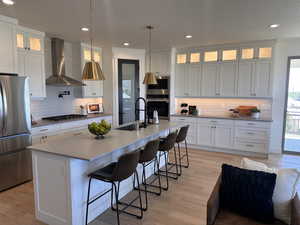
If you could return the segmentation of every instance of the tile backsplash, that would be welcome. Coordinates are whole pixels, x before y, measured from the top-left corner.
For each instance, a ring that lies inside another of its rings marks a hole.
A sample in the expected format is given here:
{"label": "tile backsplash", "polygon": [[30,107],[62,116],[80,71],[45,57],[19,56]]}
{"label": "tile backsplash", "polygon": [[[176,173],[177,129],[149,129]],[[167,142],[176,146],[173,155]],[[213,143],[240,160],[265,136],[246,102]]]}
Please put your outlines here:
{"label": "tile backsplash", "polygon": [[233,98],[231,99],[223,98],[225,99],[203,98],[176,98],[175,101],[175,107],[176,113],[180,113],[181,109],[180,106],[182,103],[186,103],[190,105],[196,105],[198,110],[200,110],[202,115],[220,115],[218,116],[226,115],[230,115],[229,109],[235,108],[242,105],[245,106],[255,106],[261,110],[261,116],[264,117],[271,117],[272,107],[272,100],[264,99],[237,99]]}
{"label": "tile backsplash", "polygon": [[[46,88],[47,94],[47,98],[40,100],[31,100],[31,113],[34,120],[38,120],[43,117],[75,113],[80,113],[80,105],[86,106],[87,103],[102,103],[102,98],[74,98],[73,91],[74,87],[61,87],[47,86]],[[59,91],[70,91],[70,95],[65,96],[62,98],[58,98]]]}

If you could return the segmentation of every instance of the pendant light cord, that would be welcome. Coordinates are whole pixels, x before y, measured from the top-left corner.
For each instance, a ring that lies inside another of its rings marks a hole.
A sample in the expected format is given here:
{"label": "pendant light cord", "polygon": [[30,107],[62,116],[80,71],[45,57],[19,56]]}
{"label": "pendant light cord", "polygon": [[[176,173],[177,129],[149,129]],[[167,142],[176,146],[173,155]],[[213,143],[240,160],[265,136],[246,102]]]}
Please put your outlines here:
{"label": "pendant light cord", "polygon": [[95,60],[94,59],[93,48],[93,9],[94,5],[93,4],[93,0],[90,0],[90,45],[91,51],[90,49],[91,53],[91,61]]}
{"label": "pendant light cord", "polygon": [[148,45],[149,49],[148,52],[149,50],[149,72],[151,72],[151,63],[152,65],[151,56],[151,43],[152,41],[151,30],[154,28],[150,25],[149,25],[146,27],[149,31],[149,41]]}

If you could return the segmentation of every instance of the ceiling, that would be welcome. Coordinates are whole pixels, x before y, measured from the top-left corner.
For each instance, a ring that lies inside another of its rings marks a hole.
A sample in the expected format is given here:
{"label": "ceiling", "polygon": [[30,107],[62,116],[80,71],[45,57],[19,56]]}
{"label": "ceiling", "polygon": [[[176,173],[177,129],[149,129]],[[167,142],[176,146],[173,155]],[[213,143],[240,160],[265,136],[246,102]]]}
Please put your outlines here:
{"label": "ceiling", "polygon": [[[121,46],[124,41],[130,42],[132,48],[145,48],[147,39],[145,27],[148,23],[155,27],[153,34],[153,48],[158,49],[165,49],[175,46],[179,47],[204,45],[267,39],[293,37],[300,37],[300,0],[294,0],[95,0],[96,9],[95,24],[95,40],[97,45],[111,44],[115,46]],[[0,14],[17,18],[20,24],[35,29],[46,32],[54,36],[62,37],[70,41],[88,41],[88,33],[81,32],[80,27],[89,26],[89,0],[15,0],[16,4],[10,7],[0,8]],[[271,30],[267,26],[276,23],[281,24],[279,28]],[[185,34],[193,34],[193,39],[184,39]]]}

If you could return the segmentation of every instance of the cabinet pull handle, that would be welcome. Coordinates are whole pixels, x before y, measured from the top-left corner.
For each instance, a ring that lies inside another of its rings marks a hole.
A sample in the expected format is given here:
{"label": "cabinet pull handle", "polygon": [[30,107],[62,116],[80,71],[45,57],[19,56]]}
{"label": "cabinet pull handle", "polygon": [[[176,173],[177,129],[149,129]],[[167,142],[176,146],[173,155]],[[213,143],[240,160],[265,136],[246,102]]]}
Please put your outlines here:
{"label": "cabinet pull handle", "polygon": [[41,129],[40,132],[47,131],[49,129]]}
{"label": "cabinet pull handle", "polygon": [[245,146],[250,147],[254,147],[254,145],[248,144]]}
{"label": "cabinet pull handle", "polygon": [[218,121],[214,120],[209,121],[215,123]]}
{"label": "cabinet pull handle", "polygon": [[255,134],[252,132],[247,132],[247,134],[251,135]]}
{"label": "cabinet pull handle", "polygon": [[256,125],[253,123],[248,123],[248,125]]}

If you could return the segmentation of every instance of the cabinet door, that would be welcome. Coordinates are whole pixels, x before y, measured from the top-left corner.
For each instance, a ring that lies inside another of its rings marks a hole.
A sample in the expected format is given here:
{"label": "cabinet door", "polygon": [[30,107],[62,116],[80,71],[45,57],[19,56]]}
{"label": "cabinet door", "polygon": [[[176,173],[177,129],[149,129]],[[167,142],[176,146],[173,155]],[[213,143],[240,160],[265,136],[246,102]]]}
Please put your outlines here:
{"label": "cabinet door", "polygon": [[249,97],[253,96],[252,83],[252,78],[254,74],[255,66],[255,62],[251,60],[248,61],[244,60],[246,61],[241,61],[239,64],[237,80],[237,86],[238,88],[237,93],[239,97]]}
{"label": "cabinet door", "polygon": [[186,84],[185,88],[186,88],[185,92],[188,93],[189,96],[200,96],[201,92],[201,65],[199,64],[196,65],[190,64],[188,66],[188,75],[186,79],[187,86]]}
{"label": "cabinet door", "polygon": [[4,73],[16,73],[18,69],[17,66],[16,61],[17,57],[16,42],[16,35],[14,25],[4,22],[0,21],[0,41],[1,45],[0,50],[0,59],[1,57],[0,64],[0,71]]}
{"label": "cabinet door", "polygon": [[223,62],[219,64],[219,71],[218,88],[217,86],[218,92],[217,90],[217,95],[224,96],[235,96],[236,91],[236,86],[235,84],[236,80],[236,76],[237,66],[236,62]]}
{"label": "cabinet door", "polygon": [[26,60],[27,52],[23,50],[18,50],[18,75],[21,76],[26,76],[25,68]]}
{"label": "cabinet door", "polygon": [[175,96],[185,96],[188,94],[185,92],[186,74],[186,64],[177,64],[176,66],[175,83]]}
{"label": "cabinet door", "polygon": [[267,60],[257,60],[255,66],[255,76],[253,80],[254,84],[254,93],[256,97],[268,97],[270,96],[270,92],[271,66],[271,62]]}
{"label": "cabinet door", "polygon": [[220,126],[216,126],[214,129],[214,146],[217,147],[228,148],[232,147],[233,143],[233,129],[232,127]]}
{"label": "cabinet door", "polygon": [[30,78],[29,81],[29,85],[30,93],[31,97],[43,98],[46,97],[45,89],[45,85],[44,64],[44,55],[40,54],[37,54],[29,52],[26,56],[25,65],[25,76],[27,76]]}
{"label": "cabinet door", "polygon": [[31,52],[41,53],[41,55],[44,51],[44,39],[43,37],[36,34],[30,33],[28,33],[27,36],[27,46],[28,50],[33,51]]}
{"label": "cabinet door", "polygon": [[197,141],[199,145],[211,146],[213,145],[212,130],[213,129],[211,125],[207,124],[198,124],[197,135],[198,139]]}
{"label": "cabinet door", "polygon": [[202,68],[202,77],[201,94],[203,96],[216,96],[216,83],[218,72],[218,63],[214,62],[215,63],[204,63]]}
{"label": "cabinet door", "polygon": [[83,97],[102,97],[103,95],[103,81],[85,81],[83,82],[87,85],[83,87]]}

